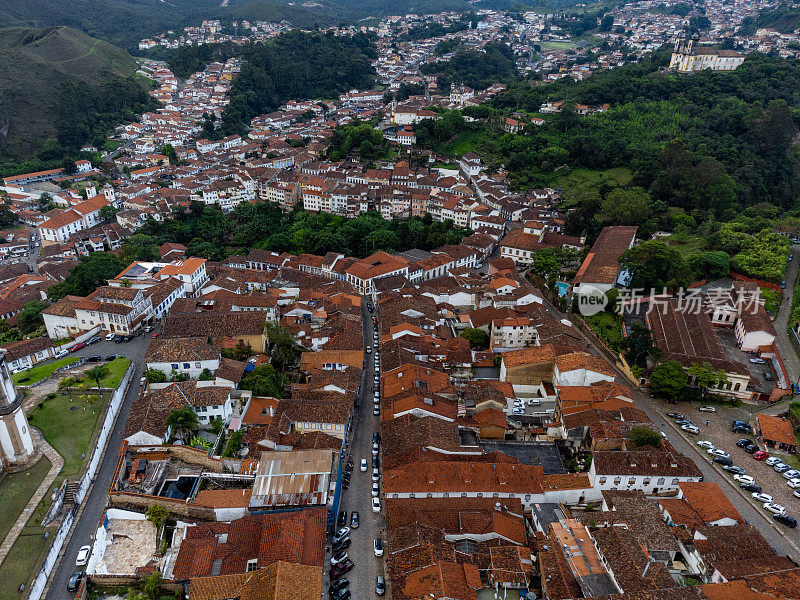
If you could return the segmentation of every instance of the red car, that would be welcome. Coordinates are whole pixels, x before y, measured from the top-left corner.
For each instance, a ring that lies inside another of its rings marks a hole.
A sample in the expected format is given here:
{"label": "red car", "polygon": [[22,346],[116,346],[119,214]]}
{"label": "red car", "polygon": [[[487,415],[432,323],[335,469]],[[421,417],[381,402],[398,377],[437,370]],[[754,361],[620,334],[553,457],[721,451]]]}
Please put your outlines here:
{"label": "red car", "polygon": [[159,335],[159,333],[157,332],[155,333],[153,333],[151,337],[153,338],[157,338]]}
{"label": "red car", "polygon": [[761,450],[758,451],[752,454],[752,457],[757,460],[763,460],[769,457],[769,453],[765,451]]}
{"label": "red car", "polygon": [[86,343],[80,342],[70,348],[70,352],[75,352],[85,347],[86,347]]}

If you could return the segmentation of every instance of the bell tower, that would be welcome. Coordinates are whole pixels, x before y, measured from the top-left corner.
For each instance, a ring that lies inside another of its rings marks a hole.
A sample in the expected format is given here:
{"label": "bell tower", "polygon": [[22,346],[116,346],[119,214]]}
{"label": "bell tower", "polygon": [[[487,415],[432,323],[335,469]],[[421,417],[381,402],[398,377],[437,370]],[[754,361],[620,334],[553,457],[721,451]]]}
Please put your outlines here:
{"label": "bell tower", "polygon": [[6,352],[0,349],[0,461],[5,465],[12,466],[25,463],[35,455],[35,447],[30,431],[30,427],[22,408],[22,397],[18,395],[12,381],[5,359]]}

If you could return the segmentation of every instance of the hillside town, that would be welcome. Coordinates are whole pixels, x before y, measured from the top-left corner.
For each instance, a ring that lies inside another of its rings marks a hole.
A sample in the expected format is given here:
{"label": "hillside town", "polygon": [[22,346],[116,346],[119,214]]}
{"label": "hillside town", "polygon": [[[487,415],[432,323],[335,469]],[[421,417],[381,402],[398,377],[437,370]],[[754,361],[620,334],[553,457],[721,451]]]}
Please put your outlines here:
{"label": "hillside town", "polygon": [[[702,5],[711,27],[703,34],[686,35],[693,13],[671,12],[681,2],[647,0],[615,6],[608,29],[576,44],[563,14],[475,9],[476,26],[460,29],[461,13],[388,17],[371,27],[332,27],[333,34],[375,33],[377,89],[355,89],[328,99],[295,98],[249,121],[246,136],[218,133],[242,58],[211,63],[183,80],[164,61],[142,57],[138,65],[160,107],[114,129],[99,160],[2,178],[2,199],[23,226],[2,231],[0,242],[0,313],[3,337],[40,317],[27,334],[0,339],[0,469],[13,478],[47,463],[0,539],[0,565],[30,532],[23,529],[34,512],[58,532],[40,544],[35,572],[20,578],[19,598],[185,598],[189,600],[447,599],[786,600],[800,597],[800,480],[795,415],[786,409],[800,382],[800,362],[793,346],[800,329],[788,313],[800,258],[800,239],[786,240],[787,266],[776,284],[728,270],[721,277],[696,282],[676,294],[633,286],[623,254],[669,234],[633,225],[602,224],[596,235],[572,234],[567,222],[576,209],[556,186],[522,190],[478,148],[450,155],[417,145],[418,126],[450,111],[482,106],[508,88],[500,81],[479,90],[457,82],[447,87],[420,67],[453,58],[435,48],[452,39],[472,49],[507,40],[522,74],[535,74],[536,84],[623,66],[665,46],[674,50],[669,68],[677,78],[705,69],[734,71],[750,50],[794,58],[800,45],[800,32],[738,35],[740,23],[777,3],[709,0]],[[255,245],[215,261],[172,239],[152,246],[141,229],[212,209],[221,220],[266,203],[282,216],[300,214],[442,224],[461,240],[396,251],[292,253]],[[139,50],[221,43],[265,42],[293,28],[288,22],[237,21],[230,27],[212,19],[141,40]],[[371,122],[388,150],[374,161],[351,152],[338,161],[328,152],[337,130]],[[485,124],[510,136],[553,125],[565,103],[547,100],[535,115],[520,111]],[[109,277],[81,270],[96,256],[112,257],[124,266]],[[604,102],[574,106],[576,120],[611,110]],[[551,282],[538,269],[543,249],[559,259]],[[458,30],[419,40],[409,32],[433,24]],[[80,274],[84,293],[51,293]],[[155,255],[130,261],[128,248],[145,244]],[[620,328],[619,346],[612,345],[604,318]],[[787,293],[774,308],[761,296]],[[659,388],[655,365],[670,365]],[[391,94],[409,85],[416,91],[401,99]],[[640,343],[640,364],[626,354]]]}

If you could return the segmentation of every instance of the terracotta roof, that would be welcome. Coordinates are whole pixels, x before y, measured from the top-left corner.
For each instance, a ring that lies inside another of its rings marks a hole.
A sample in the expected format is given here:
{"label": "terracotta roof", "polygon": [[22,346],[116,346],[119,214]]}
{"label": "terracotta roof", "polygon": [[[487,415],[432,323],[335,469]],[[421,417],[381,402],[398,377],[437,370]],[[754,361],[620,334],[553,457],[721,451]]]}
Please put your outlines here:
{"label": "terracotta roof", "polygon": [[421,461],[384,471],[383,481],[385,494],[398,493],[411,493],[424,494],[428,492],[440,492],[459,493],[463,491],[490,493],[498,492],[536,494],[542,492],[543,469],[539,466],[508,463],[460,462],[427,462]]}
{"label": "terracotta roof", "polygon": [[244,574],[194,578],[190,582],[188,600],[229,600],[233,598],[240,600],[319,600],[321,591],[323,567],[299,565],[281,561],[265,568]]}
{"label": "terracotta roof", "polygon": [[636,234],[638,228],[634,226],[611,226],[603,229],[581,265],[574,279],[574,284],[589,283],[614,284],[620,271],[619,258],[624,251],[628,249]]}
{"label": "terracotta roof", "polygon": [[212,345],[207,342],[207,338],[195,337],[175,338],[152,338],[149,343],[144,358],[145,363],[172,362],[187,362],[219,360],[222,350],[217,346]]}
{"label": "terracotta roof", "polygon": [[738,511],[716,483],[703,481],[699,482],[680,482],[679,487],[685,500],[698,515],[704,523],[709,524],[726,517],[743,524],[745,521]]}
{"label": "terracotta roof", "polygon": [[768,415],[759,413],[757,417],[762,436],[764,440],[793,446],[797,446],[797,438],[791,423],[787,418]]}
{"label": "terracotta roof", "polygon": [[552,346],[547,345],[537,347],[533,347],[510,351],[502,354],[502,360],[508,370],[509,368],[531,364],[536,364],[551,363],[555,361],[555,355]]}

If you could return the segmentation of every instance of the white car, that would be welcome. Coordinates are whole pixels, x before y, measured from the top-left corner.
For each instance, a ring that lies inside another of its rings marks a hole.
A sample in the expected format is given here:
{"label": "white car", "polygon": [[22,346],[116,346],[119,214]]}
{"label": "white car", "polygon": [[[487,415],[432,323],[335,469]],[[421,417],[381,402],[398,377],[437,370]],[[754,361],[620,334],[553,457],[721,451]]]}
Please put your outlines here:
{"label": "white car", "polygon": [[765,460],[765,464],[770,465],[768,466],[773,466],[778,463],[781,462],[781,459],[773,456],[774,457],[770,457]]}
{"label": "white car", "polygon": [[362,472],[366,472],[367,470],[367,461],[364,457],[360,462],[360,471]]}
{"label": "white car", "polygon": [[379,468],[373,468],[372,471],[372,481],[374,482],[378,482],[380,478]]}
{"label": "white car", "polygon": [[793,495],[796,497],[800,498],[800,489],[797,489],[793,491]]}
{"label": "white car", "polygon": [[699,447],[707,449],[714,449],[715,447],[713,443],[707,440],[701,440],[696,443]]}
{"label": "white car", "polygon": [[60,348],[55,350],[54,355],[55,358],[60,358],[68,355],[68,350],[64,348]]}
{"label": "white car", "polygon": [[377,513],[379,513],[381,509],[380,501],[378,497],[373,497],[371,507],[372,505],[372,512]]}
{"label": "white car", "polygon": [[109,332],[111,333],[106,334],[105,336],[105,340],[109,341],[114,339],[114,338],[116,334]]}
{"label": "white car", "polygon": [[338,564],[343,562],[349,558],[348,554],[345,552],[338,556],[340,557],[333,556],[330,560],[331,567],[332,566],[334,566]]}
{"label": "white car", "polygon": [[751,476],[743,474],[737,474],[733,476],[734,480],[742,484],[754,484],[755,482],[754,478]]}
{"label": "white car", "polygon": [[770,503],[773,501],[773,497],[771,495],[761,492],[755,492],[751,494],[753,499],[759,502],[766,503]]}
{"label": "white car", "polygon": [[699,434],[700,430],[697,426],[689,424],[686,424],[681,427],[682,430],[692,434]]}
{"label": "white car", "polygon": [[800,471],[798,471],[794,469],[791,469],[786,471],[781,474],[785,479],[789,480],[794,479],[800,477]]}
{"label": "white car", "polygon": [[786,482],[788,486],[792,489],[796,489],[800,488],[800,477],[795,477],[797,478],[790,479]]}
{"label": "white car", "polygon": [[372,454],[373,456],[377,456],[379,453],[379,445],[377,442],[373,442],[372,450]]}
{"label": "white car", "polygon": [[87,564],[92,548],[88,545],[84,545],[79,549],[75,565],[81,567]]}
{"label": "white car", "polygon": [[699,407],[698,411],[703,412],[715,413],[716,411],[715,407],[708,405],[706,405]]}
{"label": "white car", "polygon": [[766,510],[774,514],[782,514],[786,512],[786,509],[782,505],[771,502],[765,502],[763,506],[765,510]]}
{"label": "white car", "polygon": [[376,499],[379,495],[379,484],[377,483],[373,483],[372,488],[372,497]]}
{"label": "white car", "polygon": [[373,545],[374,553],[376,557],[382,557],[384,552],[383,548],[383,544],[381,538],[375,538]]}
{"label": "white car", "polygon": [[707,454],[708,454],[715,458],[730,458],[730,454],[723,450],[714,448],[707,450]]}
{"label": "white car", "polygon": [[766,364],[766,362],[764,359],[758,358],[753,358],[749,359],[749,362],[753,364]]}

